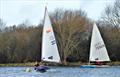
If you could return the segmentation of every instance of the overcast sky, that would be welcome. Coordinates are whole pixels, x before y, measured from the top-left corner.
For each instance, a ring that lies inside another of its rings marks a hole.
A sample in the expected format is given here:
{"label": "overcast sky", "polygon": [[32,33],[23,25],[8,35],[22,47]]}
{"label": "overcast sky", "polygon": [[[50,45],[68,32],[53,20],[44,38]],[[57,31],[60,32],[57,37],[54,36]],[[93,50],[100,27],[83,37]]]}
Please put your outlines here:
{"label": "overcast sky", "polygon": [[87,14],[88,17],[94,20],[96,20],[100,18],[101,14],[104,10],[104,9],[106,6],[114,3],[114,0],[0,0],[0,18],[4,20],[4,22],[8,25],[12,25],[16,24],[17,25],[27,20],[31,23],[30,24],[36,25],[40,23],[41,19],[43,19],[44,15],[44,8],[47,2],[48,11],[50,12],[53,12],[56,8],[71,9],[76,10],[80,9],[84,10]]}

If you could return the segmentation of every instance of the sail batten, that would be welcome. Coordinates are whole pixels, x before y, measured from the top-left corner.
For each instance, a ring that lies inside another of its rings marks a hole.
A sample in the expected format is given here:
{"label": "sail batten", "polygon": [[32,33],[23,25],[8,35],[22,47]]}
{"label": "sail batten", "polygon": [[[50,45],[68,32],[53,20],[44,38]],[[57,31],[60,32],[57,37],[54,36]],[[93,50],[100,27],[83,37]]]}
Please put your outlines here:
{"label": "sail batten", "polygon": [[56,41],[53,30],[49,16],[47,10],[47,6],[45,9],[44,25],[43,30],[42,43],[42,61],[53,62],[58,62],[56,63],[60,62],[60,56],[59,55],[57,46]]}
{"label": "sail batten", "polygon": [[106,61],[110,61],[110,59],[108,55],[106,47],[100,33],[98,28],[96,24],[94,22],[92,33],[91,43],[90,50],[90,54],[89,61],[103,61],[101,62]]}

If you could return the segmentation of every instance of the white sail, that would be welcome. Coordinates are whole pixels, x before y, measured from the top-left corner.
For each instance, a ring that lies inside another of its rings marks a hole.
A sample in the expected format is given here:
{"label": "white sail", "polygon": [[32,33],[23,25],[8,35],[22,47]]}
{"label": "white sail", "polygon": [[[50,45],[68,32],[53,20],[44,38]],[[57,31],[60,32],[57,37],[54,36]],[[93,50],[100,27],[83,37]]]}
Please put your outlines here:
{"label": "white sail", "polygon": [[57,46],[54,34],[50,19],[47,11],[47,9],[46,7],[45,14],[44,23],[43,32],[42,45],[42,61],[56,62],[60,62],[60,58]]}
{"label": "white sail", "polygon": [[91,41],[90,54],[89,61],[110,61],[110,59],[108,55],[106,47],[100,33],[96,24],[94,22],[93,28]]}

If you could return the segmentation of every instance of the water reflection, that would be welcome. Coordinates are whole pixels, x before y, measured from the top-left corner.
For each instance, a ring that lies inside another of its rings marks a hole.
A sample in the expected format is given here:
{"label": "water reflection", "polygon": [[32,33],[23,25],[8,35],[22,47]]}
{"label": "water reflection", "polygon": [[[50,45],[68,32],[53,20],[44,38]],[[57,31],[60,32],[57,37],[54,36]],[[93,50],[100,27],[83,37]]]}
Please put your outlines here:
{"label": "water reflection", "polygon": [[[102,68],[87,68],[71,67],[51,67],[51,69],[47,72],[43,73],[37,72],[31,67],[0,67],[0,77],[120,77],[120,67],[116,67]],[[25,69],[28,68],[32,69],[32,71],[30,72],[25,72]]]}

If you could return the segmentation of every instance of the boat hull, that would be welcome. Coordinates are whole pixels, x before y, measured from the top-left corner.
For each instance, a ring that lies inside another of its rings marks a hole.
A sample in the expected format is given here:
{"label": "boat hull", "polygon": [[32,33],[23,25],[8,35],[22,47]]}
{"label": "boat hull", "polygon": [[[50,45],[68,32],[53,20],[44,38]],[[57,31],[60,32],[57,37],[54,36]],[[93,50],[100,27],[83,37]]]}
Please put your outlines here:
{"label": "boat hull", "polygon": [[111,66],[108,65],[84,65],[80,66],[80,68],[106,68]]}
{"label": "boat hull", "polygon": [[39,67],[34,67],[35,70],[39,72],[43,72],[41,73],[45,72],[50,69],[49,67],[45,66],[37,66]]}

